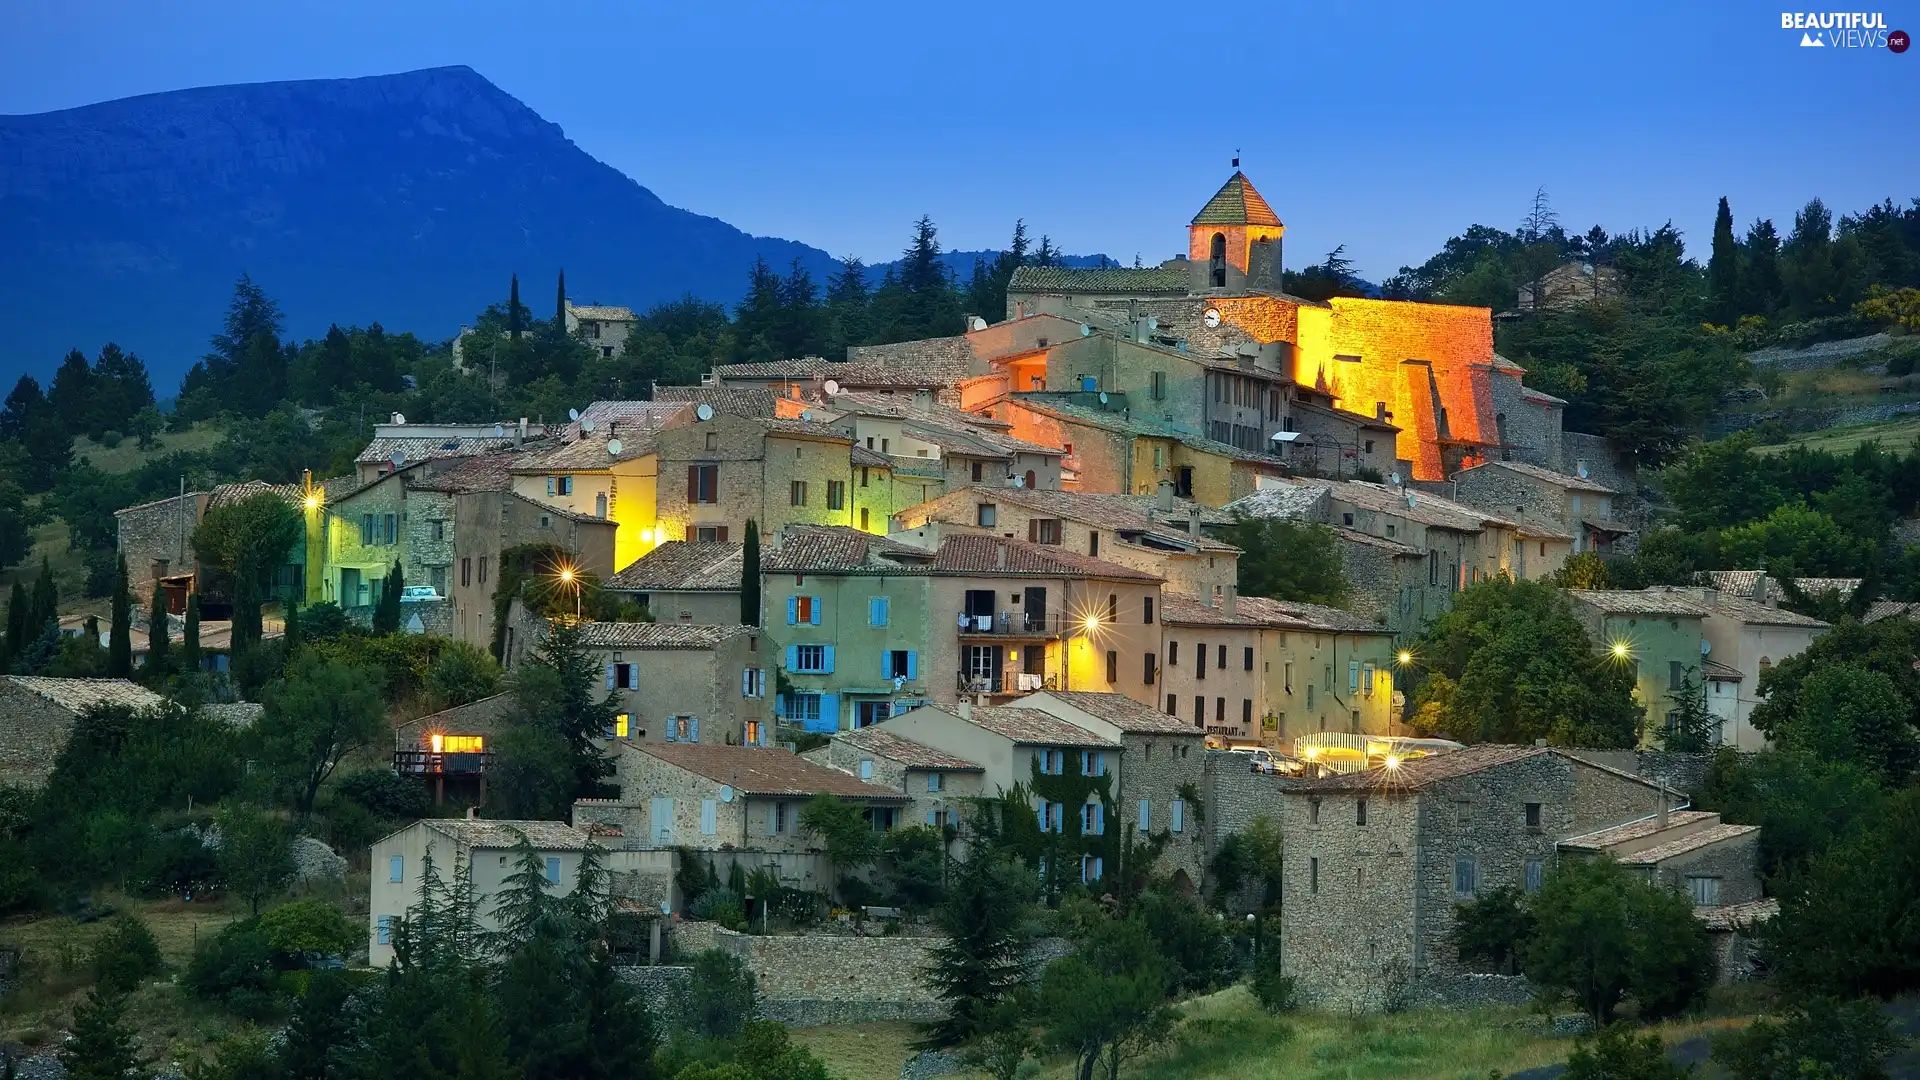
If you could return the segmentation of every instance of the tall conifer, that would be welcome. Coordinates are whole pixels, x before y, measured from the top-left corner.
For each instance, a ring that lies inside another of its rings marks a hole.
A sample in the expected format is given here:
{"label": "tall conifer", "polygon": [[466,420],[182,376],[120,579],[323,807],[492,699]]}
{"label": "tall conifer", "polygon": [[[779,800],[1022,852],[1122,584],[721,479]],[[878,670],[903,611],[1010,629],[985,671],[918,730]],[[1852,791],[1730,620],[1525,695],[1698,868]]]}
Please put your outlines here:
{"label": "tall conifer", "polygon": [[107,676],[117,678],[129,678],[133,674],[131,647],[131,615],[127,564],[124,555],[119,558],[112,602],[112,616],[107,667]]}
{"label": "tall conifer", "polygon": [[524,329],[523,314],[524,309],[521,303],[517,278],[517,273],[511,277],[509,302],[507,315],[508,321],[508,330],[511,337],[517,339]]}
{"label": "tall conifer", "polygon": [[1729,201],[1724,195],[1720,200],[1713,230],[1711,255],[1708,269],[1709,317],[1716,323],[1730,327],[1736,324],[1741,313],[1739,309],[1739,246],[1734,234]]}
{"label": "tall conifer", "polygon": [[149,683],[164,680],[168,673],[169,651],[168,631],[169,621],[164,590],[157,578],[153,583],[148,622],[149,648],[143,674]]}
{"label": "tall conifer", "polygon": [[556,299],[556,304],[554,320],[554,333],[564,335],[566,331],[566,320],[567,298],[564,268],[559,271]]}
{"label": "tall conifer", "polygon": [[182,670],[189,673],[198,671],[200,664],[200,646],[199,639],[200,617],[200,605],[197,592],[189,594],[186,608],[181,660]]}

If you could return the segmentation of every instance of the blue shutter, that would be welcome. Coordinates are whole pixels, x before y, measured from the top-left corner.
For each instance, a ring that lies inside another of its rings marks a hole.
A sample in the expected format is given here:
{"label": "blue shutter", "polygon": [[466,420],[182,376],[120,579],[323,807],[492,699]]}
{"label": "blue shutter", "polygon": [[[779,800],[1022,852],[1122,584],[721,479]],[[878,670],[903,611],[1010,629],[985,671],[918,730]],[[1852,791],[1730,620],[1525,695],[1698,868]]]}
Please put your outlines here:
{"label": "blue shutter", "polygon": [[1172,801],[1171,828],[1172,832],[1179,833],[1183,831],[1184,823],[1184,800],[1176,799]]}
{"label": "blue shutter", "polygon": [[391,945],[392,937],[392,916],[381,915],[377,919],[376,942],[380,945]]}
{"label": "blue shutter", "polygon": [[404,880],[403,868],[404,864],[404,856],[396,855],[390,857],[389,882],[398,883]]}
{"label": "blue shutter", "polygon": [[677,741],[675,733],[675,726],[673,722],[673,718],[669,715],[663,724],[665,741],[670,743]]}
{"label": "blue shutter", "polygon": [[789,596],[787,599],[787,616],[786,620],[788,625],[796,625],[798,620],[798,596]]}
{"label": "blue shutter", "polygon": [[819,625],[821,621],[821,600],[819,596],[810,597],[811,602],[810,607],[810,625]]}
{"label": "blue shutter", "polygon": [[881,666],[880,677],[884,680],[892,678],[891,652],[883,649],[879,655]]}
{"label": "blue shutter", "polygon": [[[774,703],[774,715],[778,718],[783,719],[787,717],[787,695],[776,693]],[[763,728],[763,738],[765,733]]]}
{"label": "blue shutter", "polygon": [[835,669],[835,647],[832,645],[826,645],[822,647],[823,653],[823,665],[821,669],[821,673],[833,673]]}
{"label": "blue shutter", "polygon": [[698,717],[692,717],[689,723],[689,740],[696,743],[700,742],[699,731],[699,721]]}
{"label": "blue shutter", "polygon": [[[839,699],[837,694],[822,694],[820,704],[820,719],[815,730],[823,732],[834,732],[840,729]],[[830,658],[832,648],[828,646]]]}
{"label": "blue shutter", "polygon": [[743,698],[747,698],[751,697],[751,671],[747,669],[743,669],[741,673],[741,693]]}
{"label": "blue shutter", "polygon": [[615,688],[615,666],[611,663],[605,664],[605,688],[610,691]]}
{"label": "blue shutter", "polygon": [[546,878],[548,882],[555,884],[561,883],[561,859],[556,856],[548,856],[546,860]]}
{"label": "blue shutter", "polygon": [[555,495],[555,486],[556,478],[549,475],[546,479],[546,493],[549,497]]}
{"label": "blue shutter", "polygon": [[759,745],[764,748],[771,746],[771,737],[772,725],[766,724],[759,725]]}
{"label": "blue shutter", "polygon": [[1141,798],[1138,805],[1138,831],[1143,837],[1151,831],[1150,822],[1151,818],[1150,799]]}
{"label": "blue shutter", "polygon": [[926,815],[926,824],[931,827],[936,825],[936,813],[933,811],[928,811]]}
{"label": "blue shutter", "polygon": [[786,656],[786,663],[787,669],[791,672],[798,671],[798,646],[794,645],[788,645],[785,650]]}
{"label": "blue shutter", "polygon": [[638,689],[638,663],[630,664],[627,671],[627,689]]}
{"label": "blue shutter", "polygon": [[917,653],[910,649],[907,653],[907,680],[912,681],[917,680]]}

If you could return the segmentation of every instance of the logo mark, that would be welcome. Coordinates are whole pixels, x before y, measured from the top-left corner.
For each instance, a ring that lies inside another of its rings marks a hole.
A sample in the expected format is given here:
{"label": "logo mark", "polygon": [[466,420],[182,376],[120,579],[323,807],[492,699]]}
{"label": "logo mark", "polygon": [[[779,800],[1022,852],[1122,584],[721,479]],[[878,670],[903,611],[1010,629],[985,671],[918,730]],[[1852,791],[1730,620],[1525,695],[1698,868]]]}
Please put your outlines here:
{"label": "logo mark", "polygon": [[1801,47],[1824,47],[1826,43],[1821,39],[1813,36],[1809,33],[1803,32],[1802,40],[1800,43]]}
{"label": "logo mark", "polygon": [[1906,52],[1910,46],[1911,42],[1910,34],[1903,30],[1896,30],[1889,33],[1887,41],[1887,45],[1890,51],[1897,54]]}

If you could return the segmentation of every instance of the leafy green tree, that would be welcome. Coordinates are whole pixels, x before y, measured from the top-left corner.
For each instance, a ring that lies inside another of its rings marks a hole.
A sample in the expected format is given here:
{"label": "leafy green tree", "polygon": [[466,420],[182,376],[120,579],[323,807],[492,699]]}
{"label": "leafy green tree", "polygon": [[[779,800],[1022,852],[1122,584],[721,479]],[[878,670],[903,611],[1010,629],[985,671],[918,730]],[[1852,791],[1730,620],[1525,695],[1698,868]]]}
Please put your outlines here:
{"label": "leafy green tree", "polygon": [[1608,858],[1561,861],[1526,905],[1536,927],[1524,948],[1524,973],[1535,986],[1569,995],[1599,1025],[1611,1024],[1622,1000],[1634,999],[1643,1019],[1655,1019],[1681,1012],[1699,998],[1713,982],[1714,967],[1710,943],[1685,894],[1637,879]]}
{"label": "leafy green tree", "polygon": [[488,771],[490,801],[495,812],[505,817],[530,820],[555,820],[567,818],[575,799],[576,761],[565,739],[550,730],[525,724],[510,727],[493,740],[494,759]]}
{"label": "leafy green tree", "polygon": [[227,888],[247,902],[253,916],[258,917],[263,901],[280,893],[293,878],[294,868],[291,841],[284,824],[266,814],[238,802],[230,802],[222,806],[215,819],[220,832],[218,864]]}
{"label": "leafy green tree", "polygon": [[1878,1002],[1868,999],[1842,1000],[1824,997],[1814,997],[1790,1004],[1778,1019],[1762,1017],[1744,1029],[1729,1032],[1713,1041],[1713,1058],[1736,1080],[1806,1080],[1812,1076],[1838,1080],[1888,1080],[1886,1059],[1905,1045]]}
{"label": "leafy green tree", "polygon": [[1528,743],[1543,737],[1561,746],[1629,747],[1637,740],[1641,712],[1630,697],[1634,678],[1627,667],[1595,655],[1593,642],[1561,592],[1546,581],[1516,581],[1494,576],[1455,595],[1453,608],[1433,622],[1415,647],[1429,673],[1416,692],[1414,726],[1474,742]]}
{"label": "leafy green tree", "polygon": [[1238,591],[1243,595],[1334,605],[1345,603],[1349,589],[1342,568],[1337,539],[1330,528],[1317,523],[1268,518],[1240,518],[1230,527],[1228,541],[1243,550],[1238,569]]}
{"label": "leafy green tree", "polygon": [[1869,994],[1886,998],[1920,988],[1920,922],[1912,914],[1920,909],[1920,789],[1910,787],[1889,798],[1885,810],[1854,836],[1811,858],[1805,869],[1780,883],[1780,914],[1766,924],[1762,935],[1778,981],[1793,992],[1848,998]]}
{"label": "leafy green tree", "polygon": [[288,665],[286,676],[267,695],[265,713],[258,728],[262,761],[290,796],[298,818],[303,822],[310,818],[318,790],[344,757],[378,737],[385,726],[378,674],[364,667],[314,652],[303,652]]}
{"label": "leafy green tree", "polygon": [[451,641],[442,648],[429,667],[424,685],[430,697],[442,708],[454,707],[476,701],[499,692],[502,676],[500,668],[485,651],[465,641]]}
{"label": "leafy green tree", "polygon": [[1816,754],[1773,748],[1748,756],[1722,750],[1710,768],[1698,800],[1705,809],[1717,810],[1727,822],[1759,826],[1764,875],[1775,885],[1801,870],[1810,858],[1855,835],[1883,812],[1884,796],[1873,776],[1856,764],[1824,760]]}
{"label": "leafy green tree", "polygon": [[277,954],[303,960],[348,954],[365,936],[364,922],[356,927],[335,904],[315,899],[301,899],[279,905],[259,917],[259,928]]}
{"label": "leafy green tree", "polygon": [[[1759,689],[1766,698],[1751,715],[1754,726],[1775,741],[1786,741],[1797,724],[1819,725],[1829,722],[1818,712],[1854,695],[1835,678],[1815,679],[1826,668],[1844,664],[1875,673],[1886,681],[1872,690],[1861,690],[1860,711],[1849,710],[1848,743],[1868,752],[1857,759],[1897,780],[1913,767],[1910,749],[1913,730],[1920,729],[1920,673],[1911,662],[1920,652],[1920,622],[1907,619],[1887,619],[1867,624],[1846,619],[1819,637],[1807,649],[1780,661],[1762,675]],[[1887,732],[1885,747],[1870,746],[1870,740],[1887,725],[1891,705],[1883,695],[1888,684],[1906,704],[1907,733]],[[1816,746],[1815,752],[1825,758],[1831,751]],[[1814,699],[1808,692],[1810,686],[1820,695]]]}
{"label": "leafy green tree", "polygon": [[1684,668],[1681,684],[1666,695],[1672,707],[1667,711],[1663,744],[1666,749],[1679,752],[1697,753],[1709,750],[1714,745],[1714,737],[1720,726],[1720,719],[1708,710],[1704,690],[1698,679],[1697,665]]}
{"label": "leafy green tree", "polygon": [[1791,502],[1778,507],[1762,520],[1721,530],[1717,537],[1717,563],[1724,567],[1764,567],[1776,577],[1861,575],[1876,561],[1875,538],[1847,533],[1826,513]]}
{"label": "leafy green tree", "polygon": [[1722,195],[1719,203],[1712,235],[1711,257],[1708,268],[1708,291],[1709,317],[1718,324],[1732,327],[1739,319],[1741,253],[1733,232],[1733,221],[1728,200]]}
{"label": "leafy green tree", "polygon": [[1467,902],[1456,905],[1456,917],[1452,937],[1460,962],[1507,975],[1516,974],[1525,947],[1537,929],[1535,918],[1519,888],[1508,886],[1488,891]]}
{"label": "leafy green tree", "polygon": [[1693,1075],[1693,1068],[1670,1061],[1658,1036],[1654,1034],[1636,1034],[1627,1024],[1609,1024],[1590,1037],[1580,1040],[1569,1058],[1565,1075],[1570,1080],[1686,1080]]}
{"label": "leafy green tree", "polygon": [[1214,882],[1211,891],[1216,902],[1225,910],[1227,904],[1243,890],[1251,890],[1251,900],[1256,912],[1267,911],[1279,903],[1281,894],[1283,844],[1278,827],[1266,814],[1258,814],[1239,832],[1227,835],[1217,847],[1208,870]]}
{"label": "leafy green tree", "polygon": [[210,507],[194,530],[191,543],[201,564],[231,588],[233,605],[233,646],[236,654],[260,641],[261,607],[277,569],[288,562],[290,550],[303,539],[305,526],[300,515],[283,496],[269,492],[261,492],[236,501]]}
{"label": "leafy green tree", "polygon": [[709,1039],[733,1039],[755,1014],[757,1007],[756,977],[743,959],[720,949],[708,949],[694,955],[690,964],[691,971],[682,1005],[681,1022],[689,1029]]}
{"label": "leafy green tree", "polygon": [[1080,951],[1050,963],[1042,976],[1038,999],[1048,1046],[1075,1055],[1077,1080],[1092,1080],[1096,1067],[1103,1066],[1106,1080],[1115,1080],[1124,1062],[1169,1037],[1175,1013],[1166,1000],[1170,984],[1165,964],[1154,948],[1153,938],[1142,921],[1116,918],[1096,924]]}
{"label": "leafy green tree", "polygon": [[761,625],[761,601],[760,544],[757,520],[749,519],[746,525],[742,558],[740,620],[743,625],[756,626]]}
{"label": "leafy green tree", "polygon": [[131,642],[131,615],[127,565],[125,557],[121,556],[118,562],[117,574],[112,599],[112,609],[107,670],[109,677],[130,678],[133,673]]}
{"label": "leafy green tree", "polygon": [[925,976],[936,997],[947,1006],[942,1019],[921,1025],[923,1048],[953,1047],[967,1042],[987,1026],[989,1013],[1021,984],[1024,974],[1023,951],[1027,942],[1029,912],[1037,890],[1032,871],[1019,860],[998,849],[977,832],[970,839],[968,858],[955,864],[946,898],[932,911],[932,922],[942,935],[928,951]]}
{"label": "leafy green tree", "polygon": [[821,841],[827,859],[837,877],[843,878],[871,864],[881,851],[881,836],[864,814],[862,808],[829,793],[816,793],[802,808],[799,819],[801,829]]}
{"label": "leafy green tree", "polygon": [[283,1071],[285,1080],[335,1080],[340,1076],[336,1049],[348,1046],[358,1033],[355,1024],[357,1018],[351,1010],[355,984],[345,972],[322,969],[311,972],[304,992],[295,1003],[287,1024],[277,1063]]}
{"label": "leafy green tree", "polygon": [[69,1038],[58,1054],[59,1063],[72,1080],[126,1080],[137,1075],[143,1064],[135,1044],[135,1032],[125,1017],[125,997],[96,986],[75,1009]]}
{"label": "leafy green tree", "polygon": [[1913,727],[1913,708],[1889,676],[1854,663],[1838,662],[1818,666],[1800,683],[1796,711],[1788,722],[1770,725],[1769,734],[1785,749],[1798,750],[1827,760],[1852,763],[1896,785],[1911,775],[1920,759],[1920,733]]}

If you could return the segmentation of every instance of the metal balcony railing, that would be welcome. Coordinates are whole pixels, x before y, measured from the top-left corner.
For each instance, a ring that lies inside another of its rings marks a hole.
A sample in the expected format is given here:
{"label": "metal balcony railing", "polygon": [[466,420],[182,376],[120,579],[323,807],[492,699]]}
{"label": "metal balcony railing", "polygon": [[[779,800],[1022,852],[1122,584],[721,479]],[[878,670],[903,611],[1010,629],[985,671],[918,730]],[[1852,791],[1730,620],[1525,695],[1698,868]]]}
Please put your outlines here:
{"label": "metal balcony railing", "polygon": [[990,675],[970,675],[964,672],[957,674],[957,689],[960,693],[975,694],[1010,694],[1059,689],[1059,678],[1055,675],[1041,675],[1010,671]]}
{"label": "metal balcony railing", "polygon": [[395,751],[393,759],[395,772],[403,776],[478,776],[487,772],[493,756],[490,752],[440,753],[422,749]]}
{"label": "metal balcony railing", "polygon": [[961,613],[957,618],[958,632],[964,635],[983,635],[1054,638],[1071,631],[1071,624],[1062,613],[1029,614],[1023,611],[1003,611],[992,614]]}

